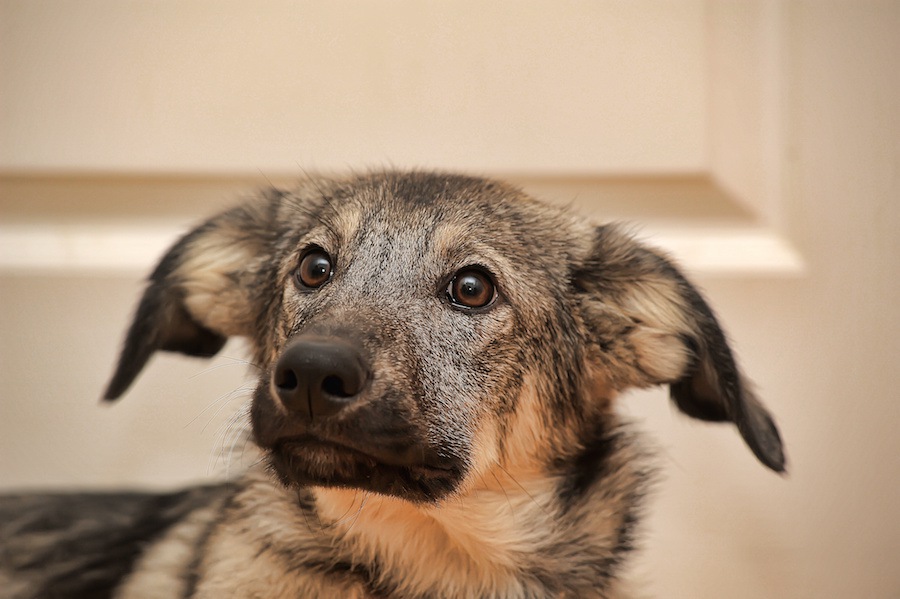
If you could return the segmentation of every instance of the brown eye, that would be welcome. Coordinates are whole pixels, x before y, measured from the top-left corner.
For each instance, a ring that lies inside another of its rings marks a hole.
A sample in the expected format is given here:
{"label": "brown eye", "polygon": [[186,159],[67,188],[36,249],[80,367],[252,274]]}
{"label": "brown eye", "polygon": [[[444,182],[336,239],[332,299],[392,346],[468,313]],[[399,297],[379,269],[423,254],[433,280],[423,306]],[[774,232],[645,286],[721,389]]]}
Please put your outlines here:
{"label": "brown eye", "polygon": [[451,303],[455,306],[468,309],[481,308],[487,306],[493,302],[496,296],[495,286],[488,274],[479,269],[473,268],[466,268],[459,271],[454,277],[448,286],[447,293]]}
{"label": "brown eye", "polygon": [[329,281],[333,273],[333,265],[330,257],[325,251],[320,248],[312,248],[305,253],[295,274],[295,278],[298,284],[301,289],[310,290],[320,287],[324,284]]}

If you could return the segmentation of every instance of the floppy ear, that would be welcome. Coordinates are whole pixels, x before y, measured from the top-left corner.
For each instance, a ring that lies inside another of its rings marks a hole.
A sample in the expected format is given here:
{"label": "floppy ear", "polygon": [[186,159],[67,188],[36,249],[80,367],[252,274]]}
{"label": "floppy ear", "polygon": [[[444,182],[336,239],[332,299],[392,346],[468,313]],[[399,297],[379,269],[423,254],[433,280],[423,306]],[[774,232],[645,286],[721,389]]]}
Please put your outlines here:
{"label": "floppy ear", "polygon": [[613,225],[596,227],[587,258],[574,274],[574,282],[581,293],[582,313],[588,327],[597,340],[595,360],[616,389],[669,383],[671,398],[682,412],[701,420],[733,422],[748,445],[761,462],[778,473],[785,470],[785,458],[779,433],[771,416],[755,396],[740,372],[724,334],[713,312],[700,293],[663,253],[645,247]]}
{"label": "floppy ear", "polygon": [[138,375],[152,354],[158,350],[178,352],[193,356],[208,357],[215,355],[232,335],[253,337],[258,312],[263,309],[262,300],[254,297],[254,290],[259,288],[267,266],[271,261],[276,191],[256,202],[234,208],[207,221],[183,237],[167,252],[151,275],[125,340],[118,364],[103,399],[114,400],[121,396]]}

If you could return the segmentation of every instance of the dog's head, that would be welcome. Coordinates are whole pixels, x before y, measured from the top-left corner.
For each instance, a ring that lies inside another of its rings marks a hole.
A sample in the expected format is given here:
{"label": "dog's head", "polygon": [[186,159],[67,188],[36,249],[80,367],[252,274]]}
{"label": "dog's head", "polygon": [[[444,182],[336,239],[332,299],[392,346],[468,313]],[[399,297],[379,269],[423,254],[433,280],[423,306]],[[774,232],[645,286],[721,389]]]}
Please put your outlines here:
{"label": "dog's head", "polygon": [[434,501],[461,490],[492,467],[552,469],[552,464],[578,454],[610,408],[611,399],[626,388],[668,384],[675,404],[689,416],[712,421],[732,421],[761,462],[779,472],[785,467],[781,441],[771,417],[747,388],[715,317],[703,298],[666,257],[639,244],[614,226],[594,226],[564,210],[549,206],[496,181],[447,175],[386,173],[343,179],[309,180],[292,192],[273,191],[207,221],[175,244],[152,274],[105,398],[119,398],[157,349],[211,357],[232,334],[248,338],[261,374],[250,411],[255,438],[284,484],[355,487],[416,501]]}

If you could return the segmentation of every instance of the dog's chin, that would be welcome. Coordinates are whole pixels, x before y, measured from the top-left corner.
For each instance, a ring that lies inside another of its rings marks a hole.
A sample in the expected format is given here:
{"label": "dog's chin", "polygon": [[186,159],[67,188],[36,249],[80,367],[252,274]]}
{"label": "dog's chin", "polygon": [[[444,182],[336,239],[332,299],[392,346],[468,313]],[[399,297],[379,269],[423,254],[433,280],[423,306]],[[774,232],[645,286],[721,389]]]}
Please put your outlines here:
{"label": "dog's chin", "polygon": [[448,496],[457,488],[464,474],[463,469],[456,460],[421,459],[397,458],[391,455],[379,455],[378,451],[369,452],[338,443],[307,436],[286,438],[277,442],[268,450],[268,462],[283,485],[291,487],[318,486],[348,488],[387,495],[418,503],[432,503]]}

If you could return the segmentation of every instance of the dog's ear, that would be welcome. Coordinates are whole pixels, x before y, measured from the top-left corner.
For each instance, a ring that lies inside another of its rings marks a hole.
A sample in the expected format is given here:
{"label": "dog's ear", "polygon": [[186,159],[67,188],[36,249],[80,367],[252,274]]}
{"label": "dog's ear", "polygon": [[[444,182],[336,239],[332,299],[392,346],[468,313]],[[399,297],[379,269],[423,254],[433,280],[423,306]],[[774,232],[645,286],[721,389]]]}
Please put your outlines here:
{"label": "dog's ear", "polygon": [[713,312],[701,294],[664,254],[642,245],[613,224],[596,228],[586,257],[575,270],[573,280],[581,299],[582,313],[589,330],[597,341],[595,360],[615,388],[669,384],[671,397],[680,410],[692,417],[709,421],[730,421],[735,423],[745,441],[762,463],[779,473],[785,470],[785,458],[779,432],[771,416],[755,396],[740,372],[724,334]]}
{"label": "dog's ear", "polygon": [[254,290],[260,287],[267,265],[272,263],[272,251],[276,192],[271,192],[268,196],[235,208],[210,219],[177,241],[164,256],[151,275],[125,340],[118,364],[103,399],[114,400],[121,396],[141,371],[152,354],[158,350],[178,352],[193,356],[208,357],[215,355],[232,335],[252,337],[262,301],[254,296]]}

